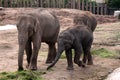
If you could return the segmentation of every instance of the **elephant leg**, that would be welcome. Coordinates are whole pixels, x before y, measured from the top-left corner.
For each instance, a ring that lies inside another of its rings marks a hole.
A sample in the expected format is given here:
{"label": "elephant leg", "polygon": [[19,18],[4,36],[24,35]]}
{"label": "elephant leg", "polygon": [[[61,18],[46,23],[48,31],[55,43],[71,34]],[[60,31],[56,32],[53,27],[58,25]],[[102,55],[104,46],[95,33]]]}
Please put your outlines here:
{"label": "elephant leg", "polygon": [[28,42],[27,42],[25,50],[26,50],[27,59],[27,63],[28,63],[26,67],[27,69],[29,67],[31,55],[32,53],[32,48],[31,41],[32,40],[28,39]]}
{"label": "elephant leg", "polygon": [[92,56],[90,50],[88,52],[88,63],[86,64],[90,65],[93,65],[93,61]]}
{"label": "elephant leg", "polygon": [[83,55],[83,60],[82,60],[85,65],[86,63],[88,58],[88,54],[85,54],[85,51]]}
{"label": "elephant leg", "polygon": [[23,60],[24,48],[25,45],[19,45],[19,46],[18,59],[18,71],[20,71],[24,69],[23,66]]}
{"label": "elephant leg", "polygon": [[77,47],[75,49],[74,61],[79,67],[83,66],[81,67],[85,67],[85,66],[80,59],[80,58],[82,51],[82,46],[79,47],[81,48]]}
{"label": "elephant leg", "polygon": [[67,70],[73,70],[73,66],[72,57],[72,53],[71,49],[67,49],[69,50],[65,50],[67,61],[68,65]]}
{"label": "elephant leg", "polygon": [[37,70],[37,59],[39,50],[41,43],[41,38],[37,36],[36,35],[33,39],[33,50],[30,61],[29,69],[32,70]]}
{"label": "elephant leg", "polygon": [[83,60],[82,60],[85,65],[88,59],[88,53],[84,47],[83,48],[83,52],[84,52],[83,56]]}
{"label": "elephant leg", "polygon": [[27,37],[28,36],[24,35],[25,36],[18,34],[18,38],[19,46],[18,59],[18,69],[19,71],[24,69],[23,66],[23,57],[25,46],[27,42]]}
{"label": "elephant leg", "polygon": [[90,53],[91,45],[93,43],[89,43],[91,44],[87,44],[86,46],[83,47],[84,54],[83,61],[83,63],[87,64],[86,63],[89,65],[92,65],[93,63],[91,52]]}
{"label": "elephant leg", "polygon": [[91,49],[85,49],[84,52],[83,63],[87,64],[86,63],[86,61],[88,65],[92,65],[93,63],[92,56],[90,50]]}
{"label": "elephant leg", "polygon": [[52,63],[52,60],[53,62],[56,56],[56,50],[55,43],[47,43],[49,47],[48,55],[47,58],[46,63]]}

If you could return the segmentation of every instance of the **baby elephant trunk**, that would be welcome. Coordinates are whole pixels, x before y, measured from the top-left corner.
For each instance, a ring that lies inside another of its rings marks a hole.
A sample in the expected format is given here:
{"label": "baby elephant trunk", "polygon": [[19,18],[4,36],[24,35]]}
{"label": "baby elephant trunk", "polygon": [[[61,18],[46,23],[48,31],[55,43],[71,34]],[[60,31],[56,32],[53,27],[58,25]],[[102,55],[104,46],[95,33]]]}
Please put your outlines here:
{"label": "baby elephant trunk", "polygon": [[48,70],[56,64],[59,59],[61,55],[64,50],[64,46],[63,45],[59,45],[58,43],[58,49],[57,54],[55,58],[55,59],[52,64],[47,67],[47,71]]}

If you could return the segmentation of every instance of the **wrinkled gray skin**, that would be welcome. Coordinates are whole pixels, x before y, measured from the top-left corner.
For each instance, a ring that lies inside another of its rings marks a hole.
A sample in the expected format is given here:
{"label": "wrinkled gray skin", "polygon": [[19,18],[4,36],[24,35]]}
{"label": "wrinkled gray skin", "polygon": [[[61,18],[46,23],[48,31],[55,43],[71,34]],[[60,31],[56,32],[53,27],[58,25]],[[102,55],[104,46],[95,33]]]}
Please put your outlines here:
{"label": "wrinkled gray skin", "polygon": [[18,70],[23,70],[23,59],[24,49],[26,52],[28,65],[26,66],[31,70],[37,70],[37,62],[38,52],[40,48],[41,44],[41,42],[44,42],[48,44],[49,48],[48,56],[46,62],[47,63],[51,63],[54,59],[56,55],[56,51],[55,44],[57,40],[58,35],[60,26],[59,22],[57,18],[54,14],[47,12],[49,11],[44,10],[40,10],[32,13],[29,13],[25,15],[20,16],[17,24],[18,34],[19,49],[18,58]]}
{"label": "wrinkled gray skin", "polygon": [[[80,13],[74,16],[74,18],[73,18],[73,22],[76,27],[77,25],[85,25],[88,27],[92,30],[92,32],[94,32],[96,28],[97,25],[97,21],[95,15],[88,11],[81,11],[81,12],[79,12]],[[90,63],[88,62],[88,65],[92,65],[93,63]],[[89,57],[91,57],[90,55],[88,55],[88,59],[89,59]],[[87,55],[86,56],[87,56]],[[84,60],[84,59],[83,59]],[[83,61],[84,62],[84,61]]]}
{"label": "wrinkled gray skin", "polygon": [[97,21],[95,15],[88,11],[84,11],[80,13],[76,15],[75,14],[73,21],[74,25],[85,25],[89,27],[92,31],[93,33],[97,25]]}
{"label": "wrinkled gray skin", "polygon": [[[48,66],[47,70],[54,66],[59,59],[63,51],[65,50],[67,60],[68,64],[68,65],[67,69],[69,70],[73,70],[72,54],[71,48],[72,50],[73,48],[75,52],[74,61],[78,66],[80,66],[85,67],[84,63],[88,62],[88,64],[93,64],[92,57],[90,51],[93,40],[93,34],[91,30],[91,29],[84,25],[78,25],[80,26],[76,26],[68,29],[60,33],[59,37],[58,38],[58,49],[56,57],[54,62],[49,66]],[[82,52],[84,53],[83,62],[82,64],[82,61],[80,59],[80,57]],[[90,57],[87,57],[88,56]]]}

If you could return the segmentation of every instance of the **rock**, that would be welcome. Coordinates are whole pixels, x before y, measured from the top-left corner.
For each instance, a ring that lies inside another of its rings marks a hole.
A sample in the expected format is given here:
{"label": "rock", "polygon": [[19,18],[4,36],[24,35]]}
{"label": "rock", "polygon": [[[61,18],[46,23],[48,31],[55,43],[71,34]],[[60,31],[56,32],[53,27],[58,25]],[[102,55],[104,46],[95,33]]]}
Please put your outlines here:
{"label": "rock", "polygon": [[108,77],[104,80],[120,80],[120,68],[115,69],[109,76],[108,74]]}
{"label": "rock", "polygon": [[118,11],[114,11],[114,17],[118,17],[116,18],[120,19],[120,10],[116,10]]}
{"label": "rock", "polygon": [[2,7],[0,7],[0,10],[4,10],[4,8]]}

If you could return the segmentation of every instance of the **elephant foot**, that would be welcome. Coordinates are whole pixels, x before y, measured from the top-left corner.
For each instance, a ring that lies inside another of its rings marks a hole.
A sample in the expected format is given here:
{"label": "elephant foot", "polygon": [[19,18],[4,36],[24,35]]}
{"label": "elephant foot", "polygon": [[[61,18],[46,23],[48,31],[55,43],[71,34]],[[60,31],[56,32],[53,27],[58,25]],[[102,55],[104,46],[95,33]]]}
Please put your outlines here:
{"label": "elephant foot", "polygon": [[83,64],[86,64],[86,60],[82,60]]}
{"label": "elephant foot", "polygon": [[29,69],[33,71],[36,71],[37,69],[37,67],[33,66],[29,66]]}
{"label": "elephant foot", "polygon": [[85,68],[86,67],[85,64],[82,64],[82,67]]}
{"label": "elephant foot", "polygon": [[27,64],[26,66],[27,70],[29,68],[29,64]]}
{"label": "elephant foot", "polygon": [[93,61],[88,61],[87,65],[93,65]]}
{"label": "elephant foot", "polygon": [[86,67],[85,64],[81,64],[77,66],[85,68]]}
{"label": "elephant foot", "polygon": [[74,68],[73,67],[69,67],[68,65],[67,70],[74,70]]}
{"label": "elephant foot", "polygon": [[46,60],[46,64],[49,64],[53,62],[52,60]]}
{"label": "elephant foot", "polygon": [[[52,63],[55,60],[55,57],[53,57],[54,55],[53,56],[48,56],[47,60],[46,60],[46,64],[49,64]],[[56,56],[56,55],[55,56]]]}
{"label": "elephant foot", "polygon": [[83,67],[84,69],[85,65],[85,64],[80,61],[79,61],[78,65],[79,67]]}
{"label": "elephant foot", "polygon": [[29,68],[30,70],[35,71],[38,69],[36,68]]}
{"label": "elephant foot", "polygon": [[23,67],[19,67],[18,70],[19,71],[25,70],[24,69]]}

